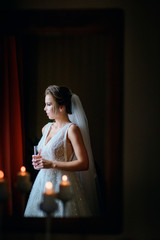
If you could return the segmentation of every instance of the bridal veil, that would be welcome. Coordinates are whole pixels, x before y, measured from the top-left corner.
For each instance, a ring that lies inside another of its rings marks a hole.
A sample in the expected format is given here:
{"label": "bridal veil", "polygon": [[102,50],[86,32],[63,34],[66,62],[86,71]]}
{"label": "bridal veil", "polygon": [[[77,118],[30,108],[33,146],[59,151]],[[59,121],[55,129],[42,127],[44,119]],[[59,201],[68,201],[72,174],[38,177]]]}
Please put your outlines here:
{"label": "bridal veil", "polygon": [[84,143],[87,150],[89,161],[89,170],[85,171],[81,171],[76,174],[78,174],[84,190],[85,195],[92,212],[94,216],[98,216],[100,215],[100,211],[99,190],[99,184],[95,166],[92,150],[91,146],[89,130],[87,118],[80,100],[78,96],[76,94],[72,94],[72,100],[71,98],[72,106],[72,114],[68,114],[68,116],[71,122],[75,124],[80,128]]}

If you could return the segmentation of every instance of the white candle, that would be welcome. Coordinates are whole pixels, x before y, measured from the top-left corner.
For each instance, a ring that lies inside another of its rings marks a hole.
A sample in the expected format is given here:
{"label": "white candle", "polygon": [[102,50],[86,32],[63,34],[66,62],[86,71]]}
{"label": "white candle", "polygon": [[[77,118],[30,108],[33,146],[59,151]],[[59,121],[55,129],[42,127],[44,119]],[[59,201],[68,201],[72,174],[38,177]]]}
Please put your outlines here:
{"label": "white candle", "polygon": [[26,174],[26,169],[23,165],[20,169],[20,174],[23,176],[27,175]]}
{"label": "white candle", "polygon": [[26,169],[23,165],[20,169],[20,172],[18,172],[17,177],[17,183],[26,183],[30,182],[30,175],[27,171],[26,173]]}
{"label": "white candle", "polygon": [[54,194],[53,187],[53,186],[52,182],[48,182],[50,181],[46,182],[45,189],[45,194],[49,195]]}
{"label": "white candle", "polygon": [[70,186],[70,182],[68,182],[68,178],[67,175],[63,175],[62,178],[61,184],[59,185],[64,186]]}
{"label": "white candle", "polygon": [[47,183],[46,181],[45,188],[45,192],[43,194],[43,199],[42,204],[41,206],[43,211],[50,213],[54,211],[57,207],[57,204],[55,200],[57,196],[57,193],[54,191],[52,182],[48,181]]}
{"label": "white candle", "polygon": [[22,192],[28,192],[31,188],[32,182],[31,184],[30,178],[30,174],[27,172],[25,167],[23,165],[20,169],[20,170],[17,175],[17,179],[16,184],[17,189]]}
{"label": "white candle", "polygon": [[70,199],[71,195],[71,185],[69,181],[68,182],[68,178],[67,175],[63,175],[62,178],[62,180],[60,184],[60,191],[59,195],[61,199],[65,200]]}

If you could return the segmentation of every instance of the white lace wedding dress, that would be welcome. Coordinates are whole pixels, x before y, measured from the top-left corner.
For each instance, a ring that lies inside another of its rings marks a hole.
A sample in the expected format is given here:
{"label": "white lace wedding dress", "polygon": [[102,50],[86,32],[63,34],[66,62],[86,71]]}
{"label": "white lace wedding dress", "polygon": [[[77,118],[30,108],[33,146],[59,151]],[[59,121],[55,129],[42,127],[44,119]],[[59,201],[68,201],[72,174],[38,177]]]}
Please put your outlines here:
{"label": "white lace wedding dress", "polygon": [[[73,194],[73,199],[67,203],[66,212],[66,216],[71,217],[87,217],[92,215],[87,204],[83,190],[82,186],[79,180],[78,174],[75,172],[64,171],[55,169],[41,169],[38,174],[33,185],[26,207],[24,215],[26,217],[44,217],[46,216],[39,206],[42,200],[42,196],[45,190],[45,185],[47,181],[51,181],[53,184],[53,188],[55,192],[59,192],[59,187],[62,177],[62,175],[66,174],[70,183],[71,183]],[[73,156],[68,160],[67,158],[66,147],[67,133],[68,129],[72,123],[69,123],[59,130],[57,134],[52,137],[47,144],[45,144],[47,136],[51,126],[54,123],[48,123],[45,129],[45,131],[38,145],[38,149],[41,149],[41,154],[45,159],[53,161],[71,161],[73,160]],[[55,217],[63,217],[63,206],[61,200],[56,200],[58,204],[58,208],[54,214]]]}

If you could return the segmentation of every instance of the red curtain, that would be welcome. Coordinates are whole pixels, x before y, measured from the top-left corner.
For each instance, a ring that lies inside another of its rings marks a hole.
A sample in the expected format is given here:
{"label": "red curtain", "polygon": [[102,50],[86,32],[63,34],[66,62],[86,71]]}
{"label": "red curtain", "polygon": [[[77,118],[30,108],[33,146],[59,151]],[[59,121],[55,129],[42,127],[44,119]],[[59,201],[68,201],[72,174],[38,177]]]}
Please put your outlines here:
{"label": "red curtain", "polygon": [[20,94],[20,81],[22,81],[22,66],[20,60],[21,56],[19,46],[17,50],[16,44],[16,40],[15,36],[3,36],[0,40],[0,70],[1,78],[0,109],[1,116],[0,117],[0,169],[4,172],[6,181],[8,182],[10,193],[9,203],[7,209],[9,215],[13,214],[13,206],[16,201],[17,196],[15,186],[16,176],[20,168],[23,164],[23,160],[22,123],[22,118]]}

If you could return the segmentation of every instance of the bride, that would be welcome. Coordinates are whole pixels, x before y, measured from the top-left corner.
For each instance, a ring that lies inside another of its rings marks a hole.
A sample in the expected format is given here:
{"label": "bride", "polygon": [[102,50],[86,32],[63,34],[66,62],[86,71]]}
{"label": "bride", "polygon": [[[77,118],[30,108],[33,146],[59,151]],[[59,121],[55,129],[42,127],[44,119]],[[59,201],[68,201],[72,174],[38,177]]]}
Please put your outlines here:
{"label": "bride", "polygon": [[[86,117],[82,106],[78,96],[72,93],[67,87],[52,85],[47,88],[45,92],[45,107],[44,109],[48,117],[51,121],[42,128],[42,137],[38,144],[38,155],[33,155],[32,162],[34,169],[39,170],[31,191],[24,214],[25,217],[44,217],[45,215],[43,211],[39,207],[42,200],[42,196],[45,190],[45,185],[47,181],[51,181],[53,184],[53,188],[57,193],[59,190],[59,185],[64,174],[67,175],[72,187],[73,199],[68,204],[66,213],[68,217],[85,217],[99,215],[98,196],[97,198],[96,180],[97,176],[96,173],[90,143],[88,126]],[[57,200],[58,207],[54,215],[56,217],[63,217],[63,207],[61,201]]]}

